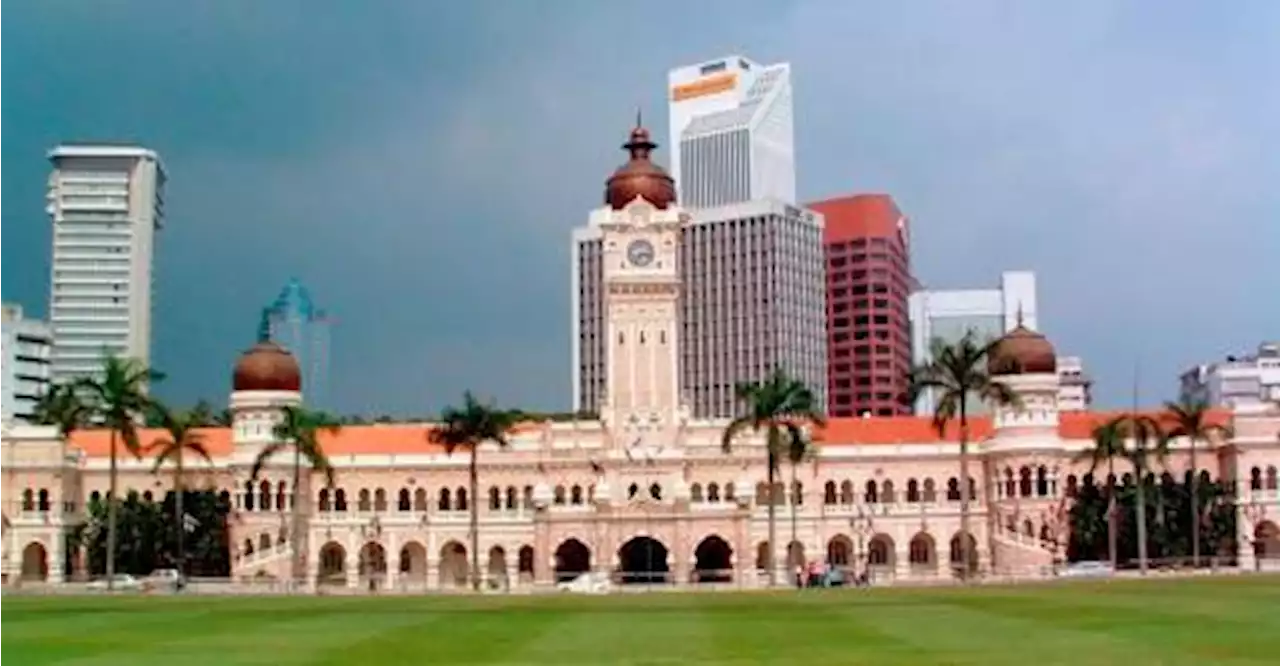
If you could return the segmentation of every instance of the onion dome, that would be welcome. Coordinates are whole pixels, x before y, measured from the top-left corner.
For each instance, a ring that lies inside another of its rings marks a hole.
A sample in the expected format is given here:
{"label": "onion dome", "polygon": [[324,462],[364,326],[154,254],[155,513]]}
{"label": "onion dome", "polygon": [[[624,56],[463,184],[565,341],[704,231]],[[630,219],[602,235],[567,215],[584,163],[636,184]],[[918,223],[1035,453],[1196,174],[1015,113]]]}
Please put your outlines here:
{"label": "onion dome", "polygon": [[1019,314],[1017,326],[996,342],[988,353],[988,372],[993,375],[1005,375],[1051,373],[1056,373],[1056,352],[1053,346],[1045,336],[1026,327],[1022,322],[1021,312]]}
{"label": "onion dome", "polygon": [[607,181],[604,202],[615,210],[623,208],[638,196],[659,209],[665,209],[676,202],[676,192],[674,180],[664,169],[650,161],[650,154],[658,146],[651,141],[648,130],[641,126],[637,117],[637,125],[631,132],[629,141],[622,146],[631,154],[629,161],[617,169]]}
{"label": "onion dome", "polygon": [[262,340],[242,354],[234,369],[233,391],[301,391],[301,374],[298,362],[291,353],[279,345],[268,340]]}

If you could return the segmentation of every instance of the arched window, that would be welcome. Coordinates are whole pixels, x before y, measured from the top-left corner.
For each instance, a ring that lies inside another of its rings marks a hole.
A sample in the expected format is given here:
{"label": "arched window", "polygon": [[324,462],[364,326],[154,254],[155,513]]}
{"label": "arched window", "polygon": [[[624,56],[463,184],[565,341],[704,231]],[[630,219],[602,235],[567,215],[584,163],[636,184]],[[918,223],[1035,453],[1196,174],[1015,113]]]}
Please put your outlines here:
{"label": "arched window", "polygon": [[851,505],[855,503],[855,495],[853,482],[847,479],[842,481],[840,489],[840,503],[844,505]]}
{"label": "arched window", "polygon": [[868,480],[865,487],[864,502],[869,503],[876,503],[879,501],[878,488],[876,482],[873,480]]}
{"label": "arched window", "polygon": [[934,479],[930,478],[926,478],[923,485],[923,489],[922,500],[927,503],[932,503],[936,502],[936,497],[937,493]]}
{"label": "arched window", "polygon": [[918,503],[920,500],[919,486],[918,481],[914,478],[910,478],[907,483],[906,497],[906,501],[910,503]]}
{"label": "arched window", "polygon": [[260,482],[259,490],[259,499],[260,509],[263,511],[271,511],[271,505],[272,493],[270,481],[264,480]]}
{"label": "arched window", "polygon": [[46,512],[50,510],[50,494],[48,490],[43,488],[38,491],[37,498],[37,510],[41,512]]}
{"label": "arched window", "polygon": [[570,493],[570,501],[572,505],[579,506],[583,504],[583,489],[580,485],[576,484],[572,486]]}
{"label": "arched window", "polygon": [[534,489],[532,485],[525,485],[522,490],[522,503],[524,508],[527,509],[533,508],[534,504],[533,498],[534,494]]}
{"label": "arched window", "polygon": [[361,488],[358,493],[358,510],[361,512],[368,512],[372,510],[372,501],[370,491],[366,488]]}
{"label": "arched window", "polygon": [[736,500],[735,487],[731,481],[725,484],[723,492],[723,499],[727,502],[732,502]]}
{"label": "arched window", "polygon": [[147,504],[153,503],[154,499],[153,493],[149,490],[143,492],[142,497],[142,501]]}
{"label": "arched window", "polygon": [[1269,465],[1266,472],[1265,486],[1267,490],[1277,490],[1278,484],[1278,471],[1276,465]]}
{"label": "arched window", "polygon": [[1024,466],[1019,469],[1019,495],[1022,497],[1031,497],[1033,492],[1032,470],[1028,467]]}
{"label": "arched window", "polygon": [[517,489],[513,486],[508,486],[506,489],[506,501],[505,508],[508,510],[516,510],[518,502],[518,494]]}
{"label": "arched window", "polygon": [[651,498],[656,501],[662,501],[662,488],[660,484],[655,482],[656,483],[651,484],[649,491]]}
{"label": "arched window", "polygon": [[28,488],[23,491],[22,508],[23,511],[35,511],[35,494],[33,489]]}
{"label": "arched window", "polygon": [[276,504],[277,510],[282,511],[291,508],[291,503],[286,482],[281,481],[277,484],[276,499]]}
{"label": "arched window", "polygon": [[338,512],[346,512],[348,509],[345,491],[343,488],[337,488],[334,493],[334,509]]}
{"label": "arched window", "polygon": [[792,504],[796,506],[802,506],[804,499],[803,484],[797,480],[792,483],[792,491],[791,495]]}
{"label": "arched window", "polygon": [[694,503],[700,503],[704,502],[704,496],[702,484],[696,482],[690,485],[690,501]]}
{"label": "arched window", "polygon": [[1050,488],[1048,470],[1045,466],[1041,465],[1036,469],[1036,495],[1040,497],[1045,497],[1050,495]]}
{"label": "arched window", "polygon": [[554,490],[553,499],[553,503],[556,505],[562,505],[566,504],[567,498],[567,491],[564,485],[557,485]]}
{"label": "arched window", "polygon": [[398,510],[402,512],[409,512],[412,508],[412,503],[410,491],[406,488],[401,488],[398,494]]}
{"label": "arched window", "polygon": [[836,485],[834,481],[829,480],[824,485],[824,505],[830,506],[836,504],[838,500]]}
{"label": "arched window", "polygon": [[450,511],[452,508],[452,495],[450,489],[442,487],[439,492],[438,507],[438,511]]}
{"label": "arched window", "polygon": [[1262,470],[1259,467],[1255,466],[1250,471],[1250,489],[1256,491],[1263,490]]}
{"label": "arched window", "polygon": [[379,513],[387,511],[387,499],[386,490],[379,488],[374,491],[374,510]]}
{"label": "arched window", "polygon": [[896,502],[896,498],[894,486],[891,480],[886,480],[882,483],[881,490],[881,501],[884,503],[891,504]]}
{"label": "arched window", "polygon": [[424,512],[428,510],[428,494],[426,489],[421,487],[414,490],[413,510],[419,512]]}
{"label": "arched window", "polygon": [[464,488],[460,487],[455,490],[455,509],[458,511],[467,511],[469,508],[469,500],[467,490]]}
{"label": "arched window", "polygon": [[1074,473],[1067,476],[1066,491],[1067,496],[1073,498],[1077,496],[1079,488],[1079,482],[1078,478]]}
{"label": "arched window", "polygon": [[488,492],[489,496],[489,509],[492,511],[497,511],[502,508],[501,501],[501,492],[498,487],[490,487]]}
{"label": "arched window", "polygon": [[243,506],[245,511],[253,511],[255,506],[255,492],[251,481],[246,481],[244,485],[245,489],[244,494],[244,502]]}
{"label": "arched window", "polygon": [[756,485],[756,504],[763,506],[767,505],[770,502],[768,484],[761,482]]}
{"label": "arched window", "polygon": [[712,482],[707,485],[706,496],[708,502],[720,502],[720,489],[718,483]]}
{"label": "arched window", "polygon": [[322,512],[327,512],[331,511],[330,496],[329,488],[321,488],[318,493],[318,504]]}
{"label": "arched window", "polygon": [[1014,479],[1014,474],[1012,468],[1006,467],[1004,471],[1005,482],[1004,485],[1004,496],[1009,498],[1016,497],[1016,483]]}
{"label": "arched window", "polygon": [[947,488],[946,497],[948,501],[957,502],[961,500],[961,493],[959,479],[956,477],[950,477],[947,482]]}

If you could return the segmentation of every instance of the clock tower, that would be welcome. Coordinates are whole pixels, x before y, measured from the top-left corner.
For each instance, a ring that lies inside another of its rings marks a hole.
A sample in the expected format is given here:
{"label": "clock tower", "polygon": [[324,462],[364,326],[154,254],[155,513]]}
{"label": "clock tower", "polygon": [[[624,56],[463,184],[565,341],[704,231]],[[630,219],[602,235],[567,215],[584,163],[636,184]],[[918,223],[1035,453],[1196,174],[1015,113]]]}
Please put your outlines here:
{"label": "clock tower", "polygon": [[649,160],[655,146],[644,127],[637,126],[624,146],[631,158],[608,179],[604,206],[591,213],[591,224],[600,230],[607,382],[600,418],[610,426],[625,431],[657,431],[677,425],[687,416],[680,399],[680,298],[679,245],[681,229],[688,217],[676,204],[674,183],[667,173]]}

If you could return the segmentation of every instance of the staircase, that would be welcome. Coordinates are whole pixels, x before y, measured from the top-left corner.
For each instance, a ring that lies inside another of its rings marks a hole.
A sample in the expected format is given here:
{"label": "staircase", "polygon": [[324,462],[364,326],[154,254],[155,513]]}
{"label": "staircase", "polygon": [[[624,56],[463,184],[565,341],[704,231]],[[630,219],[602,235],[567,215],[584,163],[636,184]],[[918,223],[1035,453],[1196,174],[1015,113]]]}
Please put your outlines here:
{"label": "staircase", "polygon": [[1019,578],[1051,576],[1055,559],[1053,546],[1036,537],[1002,527],[997,530],[994,536],[996,571],[999,575]]}
{"label": "staircase", "polygon": [[233,563],[231,576],[235,579],[249,579],[269,577],[278,580],[286,580],[291,576],[292,550],[290,543],[276,544],[266,549],[257,550]]}

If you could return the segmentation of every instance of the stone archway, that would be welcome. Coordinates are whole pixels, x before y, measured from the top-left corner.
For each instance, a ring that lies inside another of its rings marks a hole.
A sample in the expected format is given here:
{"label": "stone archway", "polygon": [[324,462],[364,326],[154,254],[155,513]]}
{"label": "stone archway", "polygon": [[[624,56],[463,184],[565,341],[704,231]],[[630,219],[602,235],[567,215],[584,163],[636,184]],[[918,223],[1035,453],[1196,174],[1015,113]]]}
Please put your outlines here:
{"label": "stone archway", "polygon": [[867,560],[867,567],[870,572],[882,576],[889,576],[893,574],[896,563],[896,555],[894,541],[888,534],[880,533],[872,537],[868,543]]}
{"label": "stone archway", "polygon": [[978,563],[977,540],[970,534],[958,532],[950,540],[949,555],[950,564],[954,573],[962,576],[967,575],[971,576],[978,571]]}
{"label": "stone archway", "polygon": [[1280,560],[1280,526],[1270,520],[1258,523],[1254,531],[1254,551],[1256,560]]}
{"label": "stone archway", "polygon": [[830,539],[827,546],[827,564],[832,567],[841,568],[847,568],[853,566],[853,544],[850,538],[842,534],[838,534]]}
{"label": "stone archway", "polygon": [[766,540],[758,543],[756,549],[756,561],[755,568],[759,571],[768,571],[771,559],[770,554],[770,543]]}
{"label": "stone archway", "polygon": [[636,536],[623,544],[618,553],[622,583],[666,583],[669,577],[668,550],[664,544],[653,537],[645,536]]}
{"label": "stone archway", "polygon": [[486,568],[487,578],[491,585],[495,585],[499,588],[506,588],[509,584],[507,577],[507,559],[505,549],[498,545],[494,545],[489,550]]}
{"label": "stone archway", "polygon": [[562,542],[555,551],[555,565],[554,570],[556,582],[561,582],[571,580],[591,570],[591,551],[584,543],[575,538],[569,538]]}
{"label": "stone archway", "polygon": [[439,587],[452,587],[463,588],[467,586],[469,566],[467,548],[457,541],[450,541],[441,547],[439,567]]}
{"label": "stone archway", "polygon": [[697,546],[694,553],[695,561],[693,583],[723,583],[732,581],[734,570],[732,559],[733,551],[727,541],[717,535],[713,534],[704,538]]}
{"label": "stone archway", "polygon": [[402,584],[411,583],[419,585],[426,583],[427,575],[427,552],[424,545],[416,541],[411,541],[402,547],[399,556],[399,580]]}
{"label": "stone archway", "polygon": [[788,575],[793,575],[797,567],[805,567],[807,563],[804,545],[798,541],[792,541],[788,544],[787,551],[787,569]]}
{"label": "stone archway", "polygon": [[29,543],[22,551],[21,572],[22,581],[42,582],[47,580],[49,564],[47,551],[44,545],[38,541]]}
{"label": "stone archway", "polygon": [[387,562],[385,548],[377,542],[368,542],[361,549],[359,553],[358,568],[361,586],[371,589],[381,588],[386,582]]}
{"label": "stone archway", "polygon": [[932,536],[922,531],[914,535],[909,543],[909,564],[914,573],[926,573],[935,572],[937,568],[936,545]]}
{"label": "stone archway", "polygon": [[321,585],[329,585],[342,586],[346,584],[345,550],[339,543],[330,541],[319,550],[319,567],[317,583]]}

